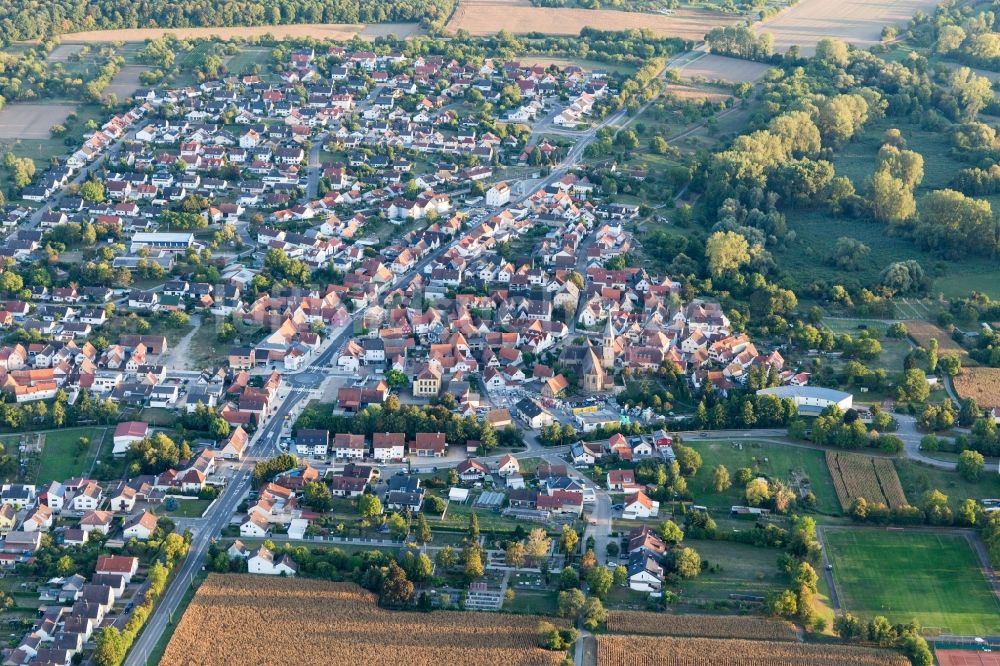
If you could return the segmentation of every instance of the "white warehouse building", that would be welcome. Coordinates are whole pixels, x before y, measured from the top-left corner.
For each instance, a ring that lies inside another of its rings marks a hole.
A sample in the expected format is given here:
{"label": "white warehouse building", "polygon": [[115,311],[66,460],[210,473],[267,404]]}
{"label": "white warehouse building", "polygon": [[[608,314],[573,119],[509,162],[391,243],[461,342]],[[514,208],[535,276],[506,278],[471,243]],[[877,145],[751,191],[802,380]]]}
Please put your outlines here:
{"label": "white warehouse building", "polygon": [[853,394],[828,388],[808,386],[789,386],[772,387],[757,390],[757,395],[774,395],[780,399],[791,398],[801,413],[812,414],[817,414],[827,407],[836,405],[845,411],[852,408],[853,402]]}

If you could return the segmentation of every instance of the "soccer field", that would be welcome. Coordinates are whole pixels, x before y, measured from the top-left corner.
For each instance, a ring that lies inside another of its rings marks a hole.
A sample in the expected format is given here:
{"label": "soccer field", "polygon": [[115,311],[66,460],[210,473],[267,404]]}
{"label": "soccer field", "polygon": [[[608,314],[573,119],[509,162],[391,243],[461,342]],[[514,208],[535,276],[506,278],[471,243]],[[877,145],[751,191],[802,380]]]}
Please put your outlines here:
{"label": "soccer field", "polygon": [[964,537],[909,531],[890,531],[859,529],[828,529],[823,535],[841,604],[847,610],[867,619],[882,614],[894,622],[905,622],[915,619],[925,628],[963,635],[997,635],[1000,631],[1000,604],[990,588],[971,546]]}

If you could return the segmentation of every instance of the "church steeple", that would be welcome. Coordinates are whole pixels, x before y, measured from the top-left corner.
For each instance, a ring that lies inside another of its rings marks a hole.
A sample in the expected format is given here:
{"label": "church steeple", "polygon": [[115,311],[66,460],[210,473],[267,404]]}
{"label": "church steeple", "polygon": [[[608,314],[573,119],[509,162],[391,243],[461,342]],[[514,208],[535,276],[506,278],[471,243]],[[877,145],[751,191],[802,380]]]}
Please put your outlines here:
{"label": "church steeple", "polygon": [[611,315],[609,314],[602,334],[601,351],[603,368],[608,369],[613,369],[615,356],[614,352],[615,332],[612,325],[611,319]]}

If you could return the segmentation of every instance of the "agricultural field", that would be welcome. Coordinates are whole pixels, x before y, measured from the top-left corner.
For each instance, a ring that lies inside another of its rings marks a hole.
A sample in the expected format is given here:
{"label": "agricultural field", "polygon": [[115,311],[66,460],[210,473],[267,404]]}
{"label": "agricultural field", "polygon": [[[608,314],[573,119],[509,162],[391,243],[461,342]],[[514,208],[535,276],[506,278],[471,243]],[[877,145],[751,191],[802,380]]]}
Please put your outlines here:
{"label": "agricultural field", "polygon": [[939,357],[945,354],[952,353],[958,354],[963,366],[978,365],[969,356],[967,351],[952,339],[949,333],[933,323],[915,320],[908,320],[903,322],[907,329],[909,337],[922,347],[928,348],[931,339],[937,339],[939,350]]}
{"label": "agricultural field", "polygon": [[140,74],[150,68],[143,65],[124,65],[118,72],[104,90],[103,93],[105,97],[110,94],[115,94],[119,100],[124,100],[131,96],[140,85]]}
{"label": "agricultural field", "polygon": [[276,39],[288,39],[311,38],[319,40],[349,40],[357,36],[367,39],[391,35],[403,38],[414,36],[421,32],[418,24],[403,23],[395,24],[388,23],[371,26],[360,24],[299,24],[252,26],[160,28],[139,28],[85,31],[63,34],[60,41],[65,44],[117,42],[139,42],[161,38],[169,33],[180,39],[218,38],[222,40],[259,38],[268,35]]}
{"label": "agricultural field", "polygon": [[763,76],[771,67],[765,64],[756,62],[712,54],[703,54],[674,68],[683,78],[710,81],[717,81],[729,83],[754,82]]}
{"label": "agricultural field", "polygon": [[[562,662],[563,653],[545,651],[535,646],[538,617],[468,612],[391,612],[376,607],[376,598],[356,585],[323,581],[242,575],[211,575],[203,583],[180,621],[160,663],[164,666],[217,663],[245,663],[249,654],[255,663],[285,663],[293,653],[297,664],[363,663],[372,665],[461,663],[554,666]],[[217,637],[206,641],[206,635]]]}
{"label": "agricultural field", "polygon": [[69,115],[75,112],[75,107],[69,104],[53,103],[12,103],[0,109],[0,139],[48,139],[50,135],[50,128],[55,125],[64,123]]}
{"label": "agricultural field", "polygon": [[753,640],[795,641],[799,638],[791,623],[772,620],[761,617],[744,616],[686,615],[636,611],[610,611],[606,628],[613,633],[623,633],[714,638],[739,638]]}
{"label": "agricultural field", "polygon": [[929,12],[938,4],[937,0],[898,0],[894,2],[872,2],[868,0],[848,0],[841,2],[831,2],[827,0],[803,0],[756,27],[759,33],[769,33],[773,35],[775,52],[783,52],[793,45],[799,46],[803,55],[813,55],[817,42],[826,37],[836,37],[862,48],[879,43],[883,26],[906,23],[918,11]]}
{"label": "agricultural field", "polygon": [[871,529],[827,529],[822,532],[826,552],[833,566],[833,575],[842,606],[863,618],[884,614],[891,622],[907,622],[915,618],[926,630],[965,635],[996,635],[1000,630],[1000,605],[981,569],[981,565],[969,542],[963,536],[912,531]]}
{"label": "agricultural field", "polygon": [[908,504],[892,460],[885,458],[831,451],[826,451],[826,458],[842,508],[847,511],[855,498],[861,497],[869,501],[885,504],[891,508],[897,508]]}
{"label": "agricultural field", "polygon": [[[597,638],[598,651],[597,666],[658,666],[665,663],[680,663],[689,666],[907,666],[910,660],[897,653],[869,648],[841,645],[816,645],[771,641],[753,641],[730,639],[654,637],[649,636],[601,636]],[[671,656],[665,661],[665,655]]]}
{"label": "agricultural field", "polygon": [[960,374],[952,379],[955,390],[960,398],[975,398],[980,406],[984,408],[1000,407],[1000,368],[973,367],[975,368],[964,368]]}
{"label": "agricultural field", "polygon": [[747,467],[756,473],[772,478],[780,479],[793,488],[807,485],[817,498],[816,509],[821,512],[835,514],[841,512],[830,473],[820,450],[783,445],[779,443],[744,441],[691,441],[686,442],[702,455],[703,464],[689,484],[690,489],[697,503],[710,507],[726,509],[743,501],[743,489],[736,484],[722,493],[716,493],[713,484],[713,469],[720,464],[725,465],[734,480],[738,468]]}
{"label": "agricultural field", "polygon": [[523,66],[541,66],[546,67],[555,66],[561,68],[576,66],[587,71],[592,71],[596,70],[624,74],[631,74],[636,71],[636,67],[627,63],[619,63],[605,62],[580,58],[563,58],[538,55],[523,55],[517,57],[517,61]]}
{"label": "agricultural field", "polygon": [[646,29],[659,36],[670,36],[700,41],[708,31],[715,27],[740,22],[740,17],[719,12],[688,9],[679,10],[670,16],[608,10],[591,10],[587,9],[535,7],[526,0],[462,0],[446,28],[451,32],[465,30],[474,35],[490,35],[504,30],[517,34],[532,32],[566,35],[577,35],[585,26],[608,30]]}

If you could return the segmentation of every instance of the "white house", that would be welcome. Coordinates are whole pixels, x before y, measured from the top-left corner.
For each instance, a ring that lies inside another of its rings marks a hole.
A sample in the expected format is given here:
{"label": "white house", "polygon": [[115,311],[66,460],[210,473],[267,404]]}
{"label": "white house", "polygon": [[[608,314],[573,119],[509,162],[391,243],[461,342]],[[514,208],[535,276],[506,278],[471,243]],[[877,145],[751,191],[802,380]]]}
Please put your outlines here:
{"label": "white house", "polygon": [[283,556],[279,561],[275,562],[274,554],[262,545],[248,560],[248,572],[253,574],[294,576],[297,572],[297,566],[288,555]]}
{"label": "white house", "polygon": [[157,525],[157,520],[155,515],[148,511],[144,511],[135,515],[126,520],[123,531],[123,536],[126,540],[134,538],[141,541],[147,540],[151,537],[155,530]]}
{"label": "white house", "polygon": [[658,516],[659,506],[659,502],[652,500],[644,493],[640,491],[627,497],[624,503],[623,513],[622,518],[632,520],[649,518]]}
{"label": "white house", "polygon": [[497,472],[500,476],[505,477],[517,474],[520,472],[519,462],[515,457],[509,454],[505,454],[498,462],[497,467]]}
{"label": "white house", "polygon": [[269,534],[269,524],[266,518],[257,513],[252,513],[244,519],[240,526],[240,534],[243,537],[260,538],[266,538]]}
{"label": "white house", "polygon": [[629,558],[628,575],[629,587],[633,590],[643,592],[658,592],[662,588],[663,574],[663,569],[655,557],[643,552],[636,552]]}
{"label": "white house", "polygon": [[511,192],[510,187],[504,182],[498,182],[485,192],[485,201],[486,205],[495,207],[504,206],[510,202]]}

